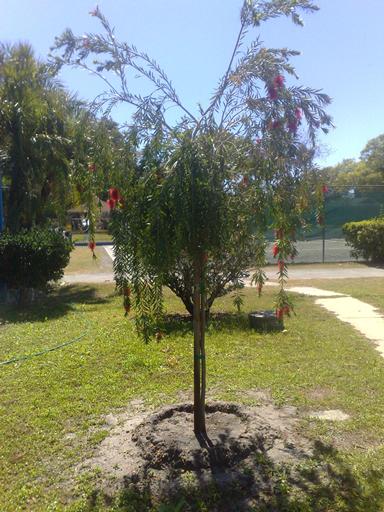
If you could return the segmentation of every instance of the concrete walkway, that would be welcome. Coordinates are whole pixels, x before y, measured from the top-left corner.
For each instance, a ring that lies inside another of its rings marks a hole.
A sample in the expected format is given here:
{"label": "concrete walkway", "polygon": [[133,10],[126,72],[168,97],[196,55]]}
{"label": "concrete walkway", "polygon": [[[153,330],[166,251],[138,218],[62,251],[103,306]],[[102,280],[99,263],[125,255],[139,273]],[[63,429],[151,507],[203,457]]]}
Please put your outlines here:
{"label": "concrete walkway", "polygon": [[62,280],[65,284],[88,283],[93,283],[97,284],[104,283],[114,282],[114,275],[111,271],[110,273],[83,273],[69,274],[65,274]]}
{"label": "concrete walkway", "polygon": [[334,293],[336,292],[307,287],[291,287],[288,291],[316,297],[315,304],[319,305],[336,315],[342,321],[348,323],[367,338],[375,343],[375,347],[382,357],[384,357],[384,316],[380,314],[376,308],[366,303],[347,295]]}
{"label": "concrete walkway", "polygon": [[[340,279],[361,278],[384,277],[384,269],[356,263],[349,263],[345,264],[339,264],[289,265],[289,278],[291,281],[298,280],[324,279]],[[67,283],[78,283],[82,282],[95,283],[114,282],[113,272],[109,273],[88,273],[66,274],[63,280]],[[271,265],[264,268],[266,274],[271,286],[277,281],[277,274],[276,265]],[[106,252],[113,262],[114,254],[113,246],[103,246]],[[245,286],[251,286],[250,279],[245,281]]]}
{"label": "concrete walkway", "polygon": [[[289,280],[316,279],[342,279],[357,278],[384,277],[384,269],[361,264],[328,265],[327,264],[321,265],[314,264],[316,265],[289,265],[288,272]],[[268,278],[273,281],[277,279],[277,274],[276,265],[264,268],[264,270]]]}

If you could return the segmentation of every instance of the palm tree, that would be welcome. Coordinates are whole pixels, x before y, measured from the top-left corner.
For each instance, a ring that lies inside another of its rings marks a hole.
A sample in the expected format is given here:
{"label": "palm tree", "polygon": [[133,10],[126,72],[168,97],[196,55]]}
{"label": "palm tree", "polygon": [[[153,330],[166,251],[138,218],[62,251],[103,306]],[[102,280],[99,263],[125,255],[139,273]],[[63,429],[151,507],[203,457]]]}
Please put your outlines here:
{"label": "palm tree", "polygon": [[63,197],[68,187],[64,186],[68,177],[70,158],[69,121],[73,102],[56,79],[52,68],[36,59],[31,48],[28,44],[21,43],[13,46],[1,45],[0,50],[0,137],[1,163],[5,179],[9,185],[7,227],[14,232],[22,228],[29,228],[37,224],[44,223],[48,213],[58,205],[63,205]]}

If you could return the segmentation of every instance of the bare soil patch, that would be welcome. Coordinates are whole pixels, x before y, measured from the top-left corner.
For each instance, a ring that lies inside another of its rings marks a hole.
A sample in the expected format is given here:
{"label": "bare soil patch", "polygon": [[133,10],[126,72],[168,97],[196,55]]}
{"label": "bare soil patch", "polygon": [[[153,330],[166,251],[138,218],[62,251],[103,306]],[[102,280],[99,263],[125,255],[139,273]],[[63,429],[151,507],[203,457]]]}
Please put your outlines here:
{"label": "bare soil patch", "polygon": [[[223,402],[207,403],[207,436],[197,439],[193,431],[193,407],[190,403],[168,406],[151,415],[142,411],[129,415],[125,414],[114,420],[108,417],[108,423],[114,425],[109,436],[101,442],[95,455],[83,465],[82,470],[100,469],[102,476],[102,491],[105,497],[114,495],[117,490],[130,490],[150,496],[153,503],[191,492],[191,487],[202,494],[213,487],[224,497],[217,511],[246,511],[254,499],[258,502],[272,493],[283,467],[288,466],[292,468],[299,463],[311,457],[313,453],[310,442],[299,434],[297,426],[298,416],[296,408],[287,406],[278,408],[271,403],[263,403],[257,406],[244,406]],[[231,497],[230,502],[226,502],[224,496],[229,493]]]}

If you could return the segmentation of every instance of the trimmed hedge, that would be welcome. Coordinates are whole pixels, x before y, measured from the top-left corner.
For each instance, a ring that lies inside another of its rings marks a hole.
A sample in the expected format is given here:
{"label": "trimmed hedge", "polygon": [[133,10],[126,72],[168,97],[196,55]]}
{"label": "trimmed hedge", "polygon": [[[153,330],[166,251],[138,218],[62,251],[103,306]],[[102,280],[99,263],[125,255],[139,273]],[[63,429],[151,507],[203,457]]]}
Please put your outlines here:
{"label": "trimmed hedge", "polygon": [[378,263],[384,263],[384,217],[382,216],[374,219],[357,222],[351,222],[344,224],[343,231],[347,244],[352,247],[351,255],[356,258],[361,257],[366,260]]}
{"label": "trimmed hedge", "polygon": [[11,289],[46,289],[49,281],[54,281],[61,278],[68,263],[73,244],[64,237],[62,233],[49,229],[34,229],[13,234],[7,232],[0,234],[0,279]]}

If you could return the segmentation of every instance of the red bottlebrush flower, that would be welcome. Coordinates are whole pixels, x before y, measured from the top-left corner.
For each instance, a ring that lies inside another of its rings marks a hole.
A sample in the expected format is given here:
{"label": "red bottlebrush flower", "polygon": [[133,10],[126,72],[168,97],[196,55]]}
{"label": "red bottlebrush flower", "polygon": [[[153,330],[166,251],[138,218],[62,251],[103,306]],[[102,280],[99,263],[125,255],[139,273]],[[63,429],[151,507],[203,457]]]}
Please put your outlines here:
{"label": "red bottlebrush flower", "polygon": [[297,121],[301,121],[302,117],[302,110],[300,108],[296,108],[295,111],[295,117]]}
{"label": "red bottlebrush flower", "polygon": [[272,123],[272,129],[274,129],[275,130],[280,128],[281,126],[281,124],[279,120],[274,120]]}
{"label": "red bottlebrush flower", "polygon": [[245,175],[244,174],[242,181],[242,185],[245,187],[247,187],[249,184],[249,177]]}
{"label": "red bottlebrush flower", "polygon": [[296,134],[298,126],[296,119],[289,121],[287,127],[288,125],[288,131],[293,134]]}
{"label": "red bottlebrush flower", "polygon": [[284,271],[285,265],[285,264],[284,260],[279,260],[278,263],[278,268],[279,272],[280,272]]}
{"label": "red bottlebrush flower", "polygon": [[88,244],[88,248],[92,251],[94,251],[94,250],[96,246],[95,242],[94,241],[90,241]]}
{"label": "red bottlebrush flower", "polygon": [[276,100],[278,97],[277,89],[274,87],[270,87],[272,86],[268,87],[268,95],[269,99],[274,100]]}
{"label": "red bottlebrush flower", "polygon": [[161,331],[157,331],[155,335],[156,341],[159,342],[160,342],[163,337],[163,333]]}
{"label": "red bottlebrush flower", "polygon": [[273,257],[276,257],[279,252],[279,248],[277,243],[274,243],[272,251],[273,255]]}
{"label": "red bottlebrush flower", "polygon": [[88,165],[88,169],[90,172],[94,172],[96,171],[96,167],[95,163],[89,163]]}
{"label": "red bottlebrush flower", "polygon": [[109,191],[109,198],[116,202],[117,201],[120,199],[120,195],[118,189],[116,188],[110,188]]}
{"label": "red bottlebrush flower", "polygon": [[281,75],[277,75],[274,79],[274,81],[273,82],[275,87],[280,89],[284,87],[285,77]]}
{"label": "red bottlebrush flower", "polygon": [[276,311],[276,318],[279,320],[283,318],[283,315],[284,313],[282,308],[278,308]]}
{"label": "red bottlebrush flower", "polygon": [[112,199],[108,199],[106,202],[109,209],[112,210],[115,208],[116,203],[117,202]]}
{"label": "red bottlebrush flower", "polygon": [[329,192],[329,189],[327,185],[323,185],[322,188],[322,193],[324,194]]}

